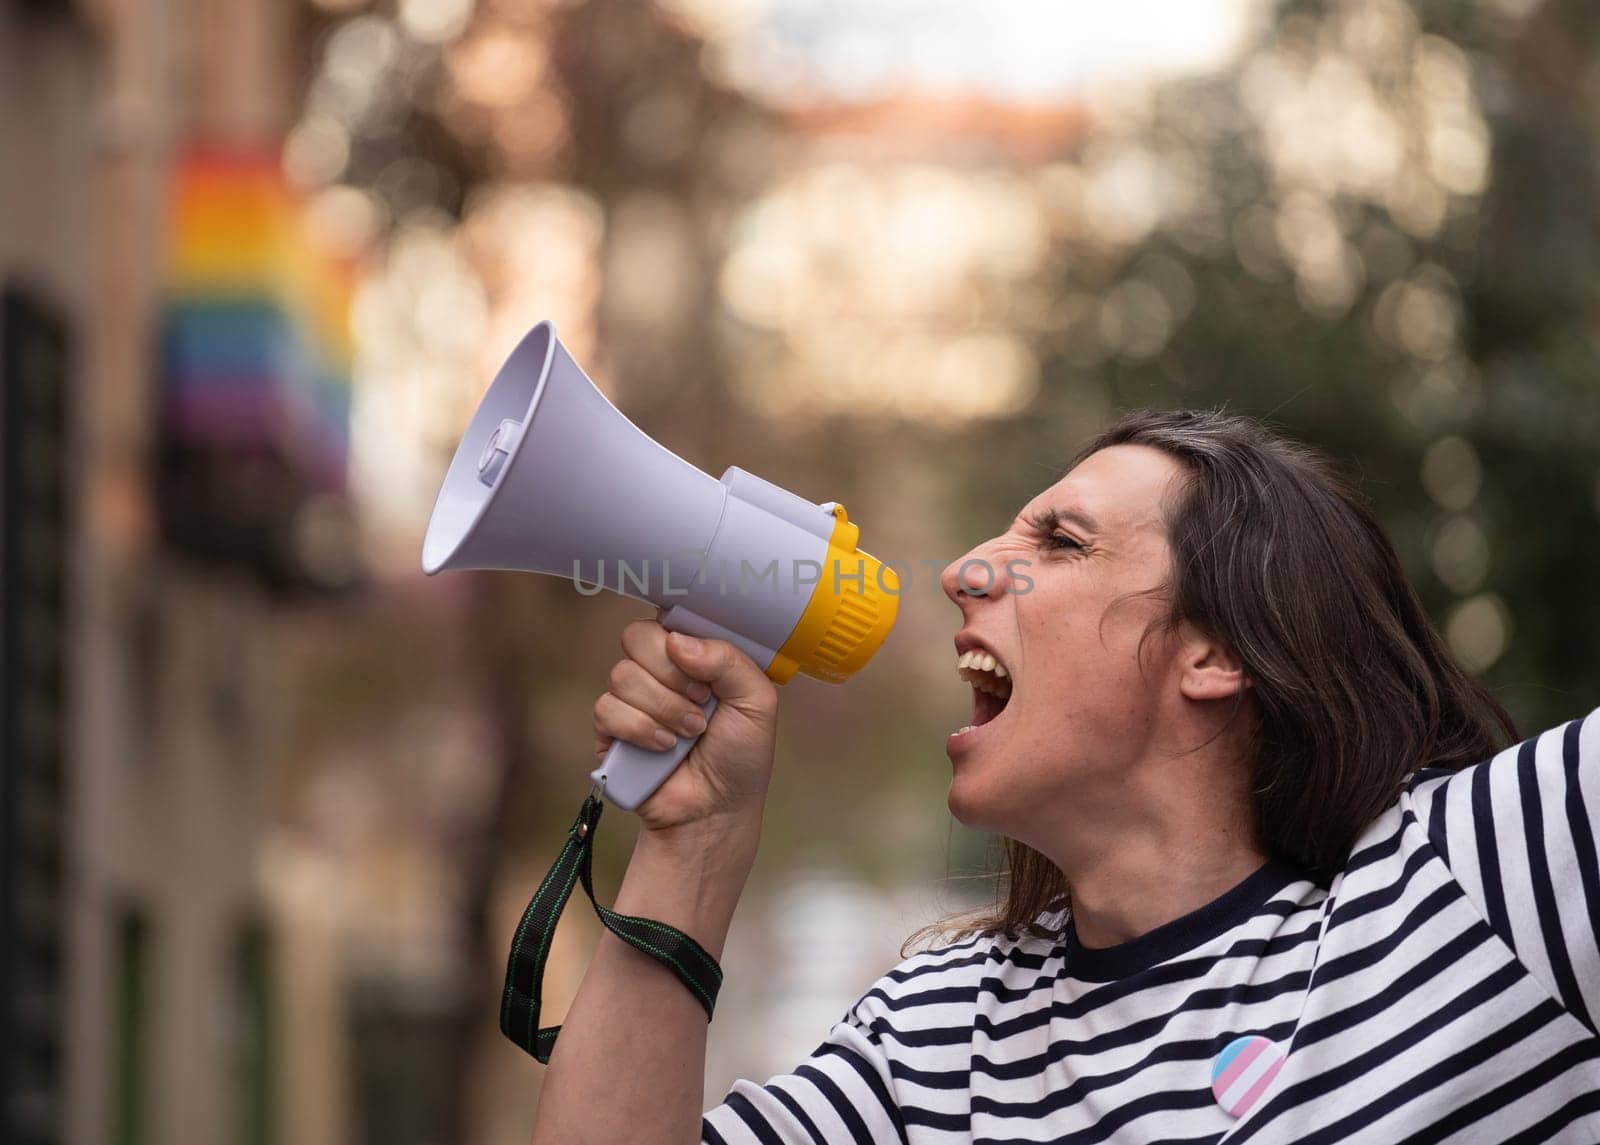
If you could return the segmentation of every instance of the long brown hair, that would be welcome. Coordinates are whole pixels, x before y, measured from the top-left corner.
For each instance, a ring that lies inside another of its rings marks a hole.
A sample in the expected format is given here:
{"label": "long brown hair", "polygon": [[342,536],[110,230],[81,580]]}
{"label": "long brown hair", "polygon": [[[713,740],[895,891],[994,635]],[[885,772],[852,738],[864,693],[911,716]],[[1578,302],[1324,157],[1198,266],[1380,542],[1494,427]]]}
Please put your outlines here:
{"label": "long brown hair", "polygon": [[[1166,508],[1168,541],[1172,552],[1167,625],[1189,622],[1226,641],[1241,659],[1253,686],[1254,726],[1250,742],[1253,814],[1258,838],[1270,855],[1324,875],[1343,864],[1359,834],[1397,798],[1405,777],[1420,767],[1458,769],[1487,758],[1517,735],[1511,718],[1496,700],[1455,662],[1407,582],[1392,546],[1364,502],[1321,455],[1269,433],[1255,421],[1218,412],[1140,410],[1126,414],[1085,448],[1073,462],[1121,443],[1154,447],[1179,460],[1190,477]],[[1033,931],[1039,914],[1067,902],[1071,891],[1061,871],[1042,854],[1009,838],[994,908],[949,920],[914,935],[907,947],[931,933],[946,936]]]}

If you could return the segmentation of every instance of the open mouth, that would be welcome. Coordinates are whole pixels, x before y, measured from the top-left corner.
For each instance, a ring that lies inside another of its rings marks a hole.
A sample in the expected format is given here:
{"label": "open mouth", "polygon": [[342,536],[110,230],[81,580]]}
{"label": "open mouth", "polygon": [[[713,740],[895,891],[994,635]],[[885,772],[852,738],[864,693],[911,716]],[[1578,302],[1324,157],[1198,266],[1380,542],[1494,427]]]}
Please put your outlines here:
{"label": "open mouth", "polygon": [[972,722],[954,734],[960,735],[967,733],[992,721],[1003,712],[1012,694],[1013,678],[1008,668],[991,653],[983,650],[970,650],[958,656],[957,674],[973,688]]}

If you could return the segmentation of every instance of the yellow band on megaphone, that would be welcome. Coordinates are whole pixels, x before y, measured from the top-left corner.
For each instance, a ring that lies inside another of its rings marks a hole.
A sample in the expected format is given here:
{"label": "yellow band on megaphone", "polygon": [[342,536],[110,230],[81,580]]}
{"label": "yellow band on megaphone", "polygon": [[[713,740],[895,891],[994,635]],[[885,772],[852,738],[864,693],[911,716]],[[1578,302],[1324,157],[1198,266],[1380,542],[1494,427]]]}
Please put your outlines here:
{"label": "yellow band on megaphone", "polygon": [[836,520],[819,580],[800,620],[765,672],[777,684],[787,683],[798,672],[829,683],[842,683],[862,667],[878,649],[896,620],[900,587],[895,571],[858,548],[859,527],[849,521],[843,505],[832,507]]}

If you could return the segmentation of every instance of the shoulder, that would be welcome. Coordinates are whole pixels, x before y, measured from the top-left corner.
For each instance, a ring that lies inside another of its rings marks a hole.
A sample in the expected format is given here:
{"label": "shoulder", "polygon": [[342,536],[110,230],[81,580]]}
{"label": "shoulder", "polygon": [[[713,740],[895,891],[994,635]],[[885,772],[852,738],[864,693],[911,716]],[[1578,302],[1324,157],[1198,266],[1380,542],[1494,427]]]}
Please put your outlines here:
{"label": "shoulder", "polygon": [[969,1023],[981,993],[1007,984],[1022,976],[1031,980],[1059,949],[1059,934],[1065,911],[1042,913],[1036,921],[1037,933],[1009,934],[985,931],[956,940],[942,942],[908,956],[882,976],[852,1008],[845,1020],[864,1030],[898,1029]]}
{"label": "shoulder", "polygon": [[1402,799],[1427,835],[1428,849],[1441,861],[1480,917],[1543,987],[1593,1031],[1600,1008],[1600,933],[1583,923],[1600,915],[1600,711],[1552,728],[1459,771],[1419,772]]}
{"label": "shoulder", "polygon": [[1519,951],[1560,926],[1560,917],[1570,910],[1577,917],[1600,909],[1600,858],[1595,841],[1600,831],[1600,711],[1553,727],[1458,770],[1428,768],[1412,775],[1398,808],[1421,829],[1408,834],[1422,843],[1414,859],[1424,851],[1440,861],[1498,935]]}
{"label": "shoulder", "polygon": [[1582,801],[1593,797],[1600,784],[1600,708],[1585,716],[1560,724],[1508,747],[1475,764],[1456,770],[1423,768],[1409,777],[1403,801],[1437,834],[1444,829],[1445,820],[1481,819],[1514,804],[1524,813],[1552,797]]}

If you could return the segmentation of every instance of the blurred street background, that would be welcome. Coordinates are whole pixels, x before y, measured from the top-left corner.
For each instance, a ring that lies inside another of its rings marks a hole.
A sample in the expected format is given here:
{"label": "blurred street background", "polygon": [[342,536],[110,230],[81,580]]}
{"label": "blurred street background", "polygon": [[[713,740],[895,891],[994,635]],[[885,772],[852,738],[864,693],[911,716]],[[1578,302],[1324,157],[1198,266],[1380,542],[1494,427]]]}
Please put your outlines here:
{"label": "blurred street background", "polygon": [[[510,1145],[527,1140],[542,1071],[495,1030],[507,941],[588,787],[591,709],[636,604],[517,574],[420,574],[420,540],[446,463],[482,391],[519,335],[545,317],[622,412],[710,474],[737,463],[814,501],[841,500],[879,557],[947,561],[998,530],[1120,408],[1212,405],[1258,415],[1332,453],[1371,499],[1449,644],[1533,732],[1600,703],[1600,9],[1584,0],[1007,0],[0,0],[0,766],[0,1142],[28,1145]],[[943,738],[970,715],[950,642],[958,615],[919,565],[884,652],[845,688],[801,680],[784,690],[780,755],[761,860],[729,944],[706,1097],[797,1063],[923,924],[993,896],[994,842],[951,823]],[[546,1019],[560,1018],[598,933],[580,900],[556,940]],[[613,893],[634,828],[615,810],[600,833],[599,892]]]}

